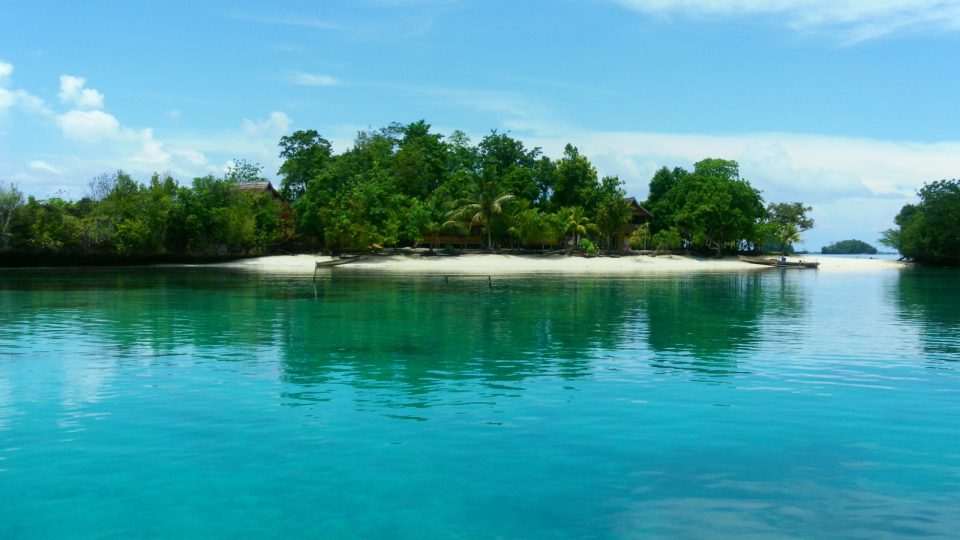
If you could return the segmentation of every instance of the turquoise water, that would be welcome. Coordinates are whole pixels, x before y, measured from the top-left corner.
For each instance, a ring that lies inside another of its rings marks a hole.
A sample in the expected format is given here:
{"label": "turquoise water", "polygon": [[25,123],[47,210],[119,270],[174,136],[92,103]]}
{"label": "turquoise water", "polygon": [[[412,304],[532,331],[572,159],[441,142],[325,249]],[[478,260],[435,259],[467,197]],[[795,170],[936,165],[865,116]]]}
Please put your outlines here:
{"label": "turquoise water", "polygon": [[472,278],[355,276],[332,270],[314,286],[309,279],[170,269],[157,271],[0,271],[0,538],[421,538],[852,537],[955,536],[960,529],[960,299],[956,272],[915,270],[860,274],[789,271],[633,278],[562,277]]}

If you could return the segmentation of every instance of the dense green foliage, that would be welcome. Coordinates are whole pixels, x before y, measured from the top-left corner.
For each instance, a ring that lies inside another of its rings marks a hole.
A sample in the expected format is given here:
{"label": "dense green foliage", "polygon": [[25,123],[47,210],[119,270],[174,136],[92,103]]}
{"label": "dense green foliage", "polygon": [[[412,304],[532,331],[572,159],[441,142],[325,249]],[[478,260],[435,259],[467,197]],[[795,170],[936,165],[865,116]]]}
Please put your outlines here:
{"label": "dense green foliage", "polygon": [[739,176],[739,165],[734,161],[710,158],[696,163],[692,172],[679,168],[671,170],[663,168],[656,172],[650,183],[650,194],[645,206],[655,215],[652,225],[652,242],[657,249],[675,249],[682,246],[701,251],[712,251],[719,256],[725,251],[758,251],[772,243],[783,251],[794,242],[799,241],[799,232],[813,227],[813,220],[805,215],[812,209],[800,203],[772,203],[765,207],[760,192]]}
{"label": "dense green foliage", "polygon": [[877,250],[874,246],[859,240],[852,239],[837,242],[822,248],[821,253],[826,254],[876,254]]}
{"label": "dense green foliage", "polygon": [[78,201],[26,199],[14,188],[0,186],[0,250],[31,254],[72,254],[129,257],[259,254],[288,246],[301,249],[356,250],[395,246],[469,244],[488,248],[564,248],[588,251],[619,249],[625,242],[636,248],[703,250],[722,254],[724,250],[756,250],[769,243],[786,248],[813,224],[801,203],[765,204],[758,190],[740,177],[737,162],[711,158],[696,163],[692,171],[662,168],[652,177],[647,207],[653,214],[652,222],[642,224],[618,177],[599,177],[590,160],[568,143],[556,161],[506,134],[493,131],[475,144],[459,130],[446,137],[434,132],[424,120],[360,132],[351,147],[337,154],[329,141],[313,130],[297,131],[279,140],[281,198],[268,191],[248,189],[251,182],[263,182],[260,166],[240,160],[224,177],[196,177],[189,186],[181,186],[173,178],[156,175],[144,185],[122,172],[93,179],[87,196]]}
{"label": "dense green foliage", "polygon": [[394,124],[378,130],[360,132],[352,147],[340,154],[333,154],[327,141],[312,131],[299,131],[281,140],[281,156],[286,160],[279,171],[285,193],[293,200],[298,233],[306,243],[334,250],[356,250],[376,246],[412,245],[441,236],[477,237],[484,248],[517,247],[578,246],[580,238],[592,234],[603,248],[614,248],[611,240],[633,216],[620,180],[614,176],[599,179],[595,168],[573,145],[567,145],[561,158],[555,161],[543,155],[539,148],[527,149],[522,142],[495,130],[474,145],[464,133],[458,131],[447,137],[431,132],[429,125],[422,121],[405,125]]}
{"label": "dense green foliage", "polygon": [[956,265],[960,265],[960,179],[936,181],[925,185],[918,193],[921,201],[917,204],[906,204],[895,218],[897,228],[885,231],[880,242],[896,249],[904,256],[922,262]]}
{"label": "dense green foliage", "polygon": [[766,222],[761,225],[761,236],[765,239],[764,250],[770,246],[777,251],[783,253],[792,253],[792,243],[802,240],[799,234],[814,227],[814,221],[805,214],[813,209],[805,206],[801,203],[796,202],[792,203],[771,203],[767,205],[768,216]]}
{"label": "dense green foliage", "polygon": [[4,186],[4,184],[0,183],[0,252],[4,251],[9,244],[12,233],[8,232],[15,212],[23,203],[23,194],[19,191],[15,185]]}
{"label": "dense green foliage", "polygon": [[0,224],[4,224],[2,249],[16,254],[62,256],[100,256],[145,258],[166,255],[201,256],[264,253],[290,239],[292,233],[292,216],[288,207],[267,193],[240,189],[240,180],[261,180],[257,166],[241,162],[222,178],[209,176],[194,179],[191,187],[180,186],[173,178],[154,175],[145,186],[121,171],[112,175],[103,175],[91,181],[88,196],[74,202],[55,197],[42,201],[30,196],[25,201],[16,189],[0,189]]}

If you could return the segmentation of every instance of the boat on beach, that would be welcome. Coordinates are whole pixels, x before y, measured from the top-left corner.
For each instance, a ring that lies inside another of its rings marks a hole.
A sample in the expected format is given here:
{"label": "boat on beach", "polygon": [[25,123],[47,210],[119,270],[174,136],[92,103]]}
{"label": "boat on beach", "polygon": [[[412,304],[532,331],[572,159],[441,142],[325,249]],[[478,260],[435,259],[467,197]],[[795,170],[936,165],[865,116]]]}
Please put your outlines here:
{"label": "boat on beach", "polygon": [[344,255],[337,258],[325,261],[320,261],[316,262],[316,268],[320,268],[337,266],[347,264],[361,259],[363,257],[360,255]]}
{"label": "boat on beach", "polygon": [[820,262],[812,262],[800,260],[798,261],[789,261],[784,258],[768,257],[758,257],[744,256],[740,255],[739,259],[744,262],[774,267],[795,268],[810,268],[815,269],[819,267]]}

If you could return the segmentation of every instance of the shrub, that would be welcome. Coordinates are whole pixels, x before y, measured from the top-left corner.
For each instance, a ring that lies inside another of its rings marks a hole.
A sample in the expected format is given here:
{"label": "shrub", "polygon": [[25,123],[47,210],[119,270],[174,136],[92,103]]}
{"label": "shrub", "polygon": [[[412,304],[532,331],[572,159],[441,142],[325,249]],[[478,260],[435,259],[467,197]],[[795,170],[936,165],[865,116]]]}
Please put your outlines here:
{"label": "shrub", "polygon": [[580,244],[580,248],[585,252],[589,254],[595,254],[597,251],[597,247],[593,242],[588,239],[581,239]]}

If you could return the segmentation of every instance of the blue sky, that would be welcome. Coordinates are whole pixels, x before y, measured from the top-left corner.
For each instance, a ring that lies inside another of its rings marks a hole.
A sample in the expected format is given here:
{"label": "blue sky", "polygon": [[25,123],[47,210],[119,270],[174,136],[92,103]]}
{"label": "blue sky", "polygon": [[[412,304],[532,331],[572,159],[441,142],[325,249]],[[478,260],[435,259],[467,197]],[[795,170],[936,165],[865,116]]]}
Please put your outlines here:
{"label": "blue sky", "polygon": [[56,194],[78,198],[93,175],[122,168],[145,180],[152,171],[170,172],[182,182],[210,172],[219,173],[235,157],[260,162],[272,178],[278,166],[277,141],[296,129],[316,129],[343,150],[359,130],[424,119],[444,134],[460,128],[477,140],[492,129],[505,131],[556,158],[569,141],[591,158],[601,174],[618,174],[631,194],[645,198],[650,175],[661,166],[688,166],[705,156],[737,159],[742,173],[772,201],[803,201],[813,206],[818,227],[805,235],[808,249],[851,237],[873,242],[923,182],[960,175],[960,0],[584,0],[580,1],[382,0],[268,3],[259,2],[3,2],[0,17],[0,178],[40,198]]}

